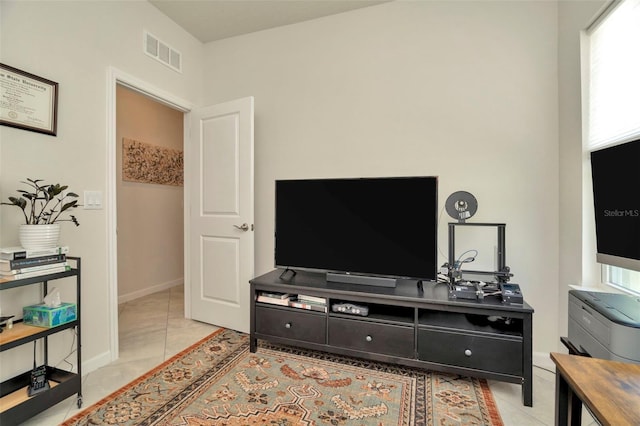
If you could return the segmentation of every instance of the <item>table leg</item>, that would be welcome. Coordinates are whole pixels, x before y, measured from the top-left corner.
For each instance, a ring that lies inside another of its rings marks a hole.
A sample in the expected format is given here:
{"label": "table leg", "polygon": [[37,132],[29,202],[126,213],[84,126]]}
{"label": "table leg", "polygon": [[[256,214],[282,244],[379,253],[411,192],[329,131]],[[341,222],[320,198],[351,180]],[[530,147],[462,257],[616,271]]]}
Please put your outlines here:
{"label": "table leg", "polygon": [[571,426],[581,426],[582,406],[582,402],[571,388],[569,388],[569,420]]}
{"label": "table leg", "polygon": [[568,426],[569,410],[569,394],[568,396],[569,388],[568,384],[559,371],[556,370],[556,383],[555,406],[555,426]]}
{"label": "table leg", "polygon": [[581,426],[582,402],[580,400],[570,387],[568,383],[559,371],[556,371],[556,388],[555,411],[555,426]]}
{"label": "table leg", "polygon": [[533,381],[531,375],[525,375],[522,386],[522,390],[523,404],[528,407],[533,407]]}

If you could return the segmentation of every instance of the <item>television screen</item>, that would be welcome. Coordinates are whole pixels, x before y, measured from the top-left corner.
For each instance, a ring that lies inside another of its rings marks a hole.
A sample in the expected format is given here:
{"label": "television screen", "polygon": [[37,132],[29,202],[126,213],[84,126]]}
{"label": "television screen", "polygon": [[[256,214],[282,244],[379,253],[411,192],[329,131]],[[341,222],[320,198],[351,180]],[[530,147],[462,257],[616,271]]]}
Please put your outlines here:
{"label": "television screen", "polygon": [[435,280],[437,275],[437,177],[397,177],[389,178],[316,179],[302,180],[276,180],[275,267],[295,269],[303,269],[387,277],[400,277]]}
{"label": "television screen", "polygon": [[638,168],[640,161],[640,140],[630,142],[591,152],[591,162],[598,262],[640,271],[640,175]]}

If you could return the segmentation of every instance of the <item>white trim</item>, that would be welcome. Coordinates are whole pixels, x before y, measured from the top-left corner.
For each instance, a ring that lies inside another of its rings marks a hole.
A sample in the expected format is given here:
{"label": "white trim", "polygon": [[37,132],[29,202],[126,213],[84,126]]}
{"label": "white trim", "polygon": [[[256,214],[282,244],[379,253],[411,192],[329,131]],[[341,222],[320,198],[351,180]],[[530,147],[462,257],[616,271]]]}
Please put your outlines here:
{"label": "white trim", "polygon": [[614,9],[620,5],[621,0],[608,0],[599,10],[588,24],[585,31],[590,33],[596,30],[597,28],[608,15],[613,12]]}
{"label": "white trim", "polygon": [[569,285],[569,290],[575,290],[593,292],[601,292],[599,293],[607,292],[607,289],[604,284],[600,284],[596,283],[596,284],[592,286],[584,285]]}
{"label": "white trim", "polygon": [[118,71],[110,67],[107,74],[107,124],[106,128],[107,140],[106,146],[107,172],[107,187],[105,196],[107,220],[107,254],[108,260],[107,265],[109,325],[109,347],[110,361],[118,360],[119,354],[117,287],[117,243],[116,226],[117,222],[116,189],[116,158],[115,154],[116,134],[116,88]]}
{"label": "white trim", "polygon": [[144,81],[111,67],[109,68],[114,74],[115,82],[129,88],[153,99],[156,101],[185,113],[189,112],[194,106],[192,103],[181,98],[175,96],[161,89],[149,84]]}
{"label": "white trim", "polygon": [[118,295],[118,304],[121,304],[149,295],[181,285],[184,285],[184,278],[174,280],[158,284],[139,290],[135,291],[122,295]]}
{"label": "white trim", "polygon": [[[191,216],[190,209],[191,203],[189,190],[183,190],[184,231],[184,240],[183,244],[184,248],[184,282],[190,284],[184,286],[184,314],[186,319],[192,319],[191,304],[191,286],[190,249],[191,245],[190,242]],[[191,112],[184,114],[183,135],[184,144],[183,151],[184,171],[183,176],[184,188],[191,188],[192,183],[190,175],[186,171],[191,169],[190,155],[191,144],[190,133]]]}
{"label": "white trim", "polygon": [[[546,352],[534,352],[532,358],[532,362],[534,366],[538,367],[554,372],[555,370],[555,365],[550,357],[550,353]],[[566,353],[566,348],[565,351]]]}
{"label": "white trim", "polygon": [[82,362],[82,372],[84,376],[96,370],[109,364],[113,361],[112,356],[112,351],[106,351],[88,360]]}
{"label": "white trim", "polygon": [[138,92],[174,109],[187,113],[193,108],[193,104],[172,94],[158,88],[146,82],[112,67],[107,68],[107,123],[106,127],[107,189],[105,196],[107,220],[107,254],[108,258],[107,271],[108,291],[109,353],[104,356],[109,356],[111,361],[117,360],[119,356],[118,325],[118,293],[117,270],[117,220],[116,187],[117,180],[116,165],[116,85],[120,84]]}

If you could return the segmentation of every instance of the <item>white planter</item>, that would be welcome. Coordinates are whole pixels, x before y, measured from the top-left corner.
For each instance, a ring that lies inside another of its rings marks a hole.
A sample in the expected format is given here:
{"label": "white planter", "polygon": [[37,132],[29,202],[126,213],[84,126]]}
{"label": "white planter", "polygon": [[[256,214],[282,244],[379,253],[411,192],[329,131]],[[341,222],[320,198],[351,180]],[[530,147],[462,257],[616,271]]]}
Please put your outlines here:
{"label": "white planter", "polygon": [[19,234],[19,239],[22,247],[26,249],[35,249],[52,248],[58,246],[60,231],[60,224],[51,224],[49,225],[20,225]]}

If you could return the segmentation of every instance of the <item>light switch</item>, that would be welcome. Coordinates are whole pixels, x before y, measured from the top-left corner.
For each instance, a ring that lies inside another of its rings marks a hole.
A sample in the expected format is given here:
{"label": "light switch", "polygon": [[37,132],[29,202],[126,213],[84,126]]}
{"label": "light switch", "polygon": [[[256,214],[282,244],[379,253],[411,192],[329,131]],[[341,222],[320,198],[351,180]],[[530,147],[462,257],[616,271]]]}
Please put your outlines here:
{"label": "light switch", "polygon": [[83,202],[84,209],[102,209],[102,191],[84,191],[84,204]]}

